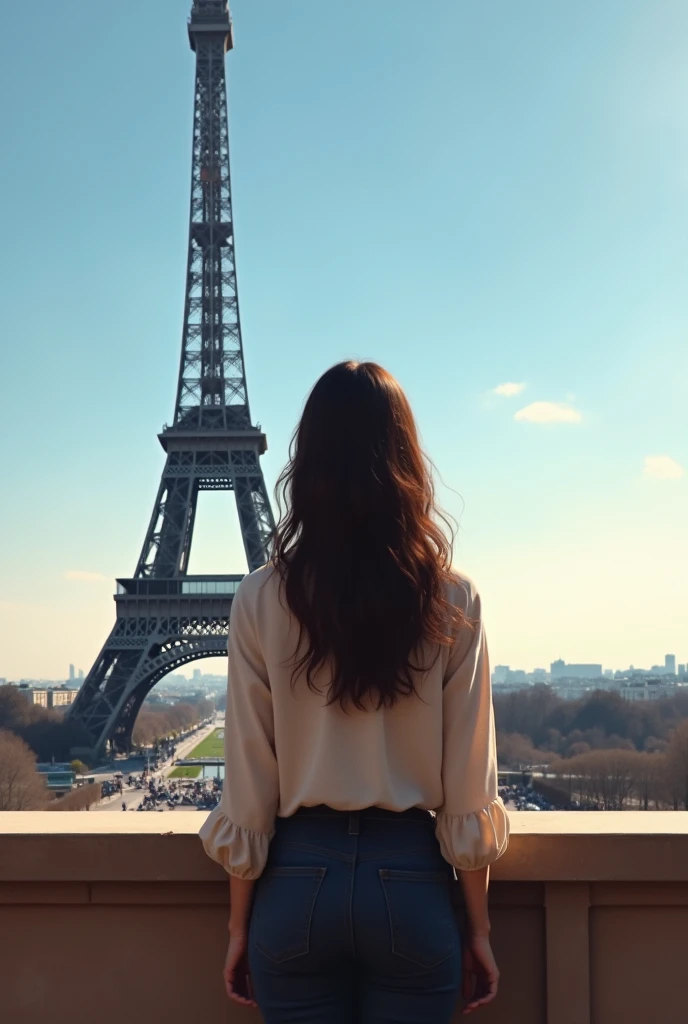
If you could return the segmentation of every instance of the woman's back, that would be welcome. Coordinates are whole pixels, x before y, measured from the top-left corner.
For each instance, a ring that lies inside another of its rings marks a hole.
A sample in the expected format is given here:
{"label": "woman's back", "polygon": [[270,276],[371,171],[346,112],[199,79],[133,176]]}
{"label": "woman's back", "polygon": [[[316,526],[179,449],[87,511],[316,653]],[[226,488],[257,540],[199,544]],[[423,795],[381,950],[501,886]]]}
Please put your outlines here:
{"label": "woman's back", "polygon": [[[423,652],[428,668],[415,678],[416,691],[389,707],[360,709],[327,702],[328,665],[322,665],[309,688],[303,668],[294,678],[294,654],[298,640],[298,626],[285,604],[278,572],[268,565],[247,576],[240,586],[232,613],[233,642],[229,649],[229,685],[225,730],[226,772],[227,781],[221,804],[201,832],[207,851],[229,869],[255,878],[263,868],[276,817],[289,817],[301,806],[327,805],[345,811],[377,806],[400,812],[415,807],[438,812],[438,835],[454,865],[471,868],[493,859],[507,841],[508,827],[497,793],[494,756],[494,734],[487,653],[480,616],[480,601],[471,582],[457,574],[448,597],[467,616],[467,625],[458,632],[454,645]],[[228,837],[229,822],[246,833],[245,840],[235,848],[244,860],[234,860]],[[475,848],[475,831],[484,832],[488,817],[493,826],[483,849]]]}
{"label": "woman's back", "polygon": [[430,471],[422,453],[409,403],[396,381],[376,364],[344,363],[326,372],[309,395],[282,480],[286,509],[277,528],[271,563],[244,578],[233,600],[229,633],[224,787],[221,802],[200,830],[205,849],[231,876],[230,948],[225,975],[231,997],[251,915],[250,959],[261,1009],[268,1024],[320,1022],[449,1021],[453,1009],[461,962],[458,933],[448,889],[454,870],[461,872],[469,915],[474,926],[473,953],[483,965],[490,999],[496,990],[496,970],[487,939],[487,867],[506,850],[510,826],[498,793],[489,664],[479,598],[471,582],[451,570],[451,544],[439,526]]}

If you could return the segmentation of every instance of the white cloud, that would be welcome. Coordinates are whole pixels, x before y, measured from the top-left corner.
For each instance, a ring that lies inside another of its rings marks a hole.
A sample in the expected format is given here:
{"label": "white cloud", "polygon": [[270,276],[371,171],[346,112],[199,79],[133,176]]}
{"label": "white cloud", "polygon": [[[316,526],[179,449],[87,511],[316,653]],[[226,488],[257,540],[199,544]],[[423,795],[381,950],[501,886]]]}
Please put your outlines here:
{"label": "white cloud", "polygon": [[100,573],[80,570],[67,570],[64,574],[64,578],[71,581],[90,582],[97,582],[105,580],[109,578]]}
{"label": "white cloud", "polygon": [[669,456],[665,455],[647,456],[644,460],[644,475],[656,479],[664,480],[681,478],[685,472],[684,468],[677,462]]}
{"label": "white cloud", "polygon": [[570,405],[563,403],[540,401],[531,404],[517,411],[514,416],[514,420],[539,424],[558,423],[579,423],[582,419],[581,413]]}
{"label": "white cloud", "polygon": [[494,394],[504,397],[512,397],[521,393],[526,387],[525,383],[521,383],[505,382],[494,388]]}

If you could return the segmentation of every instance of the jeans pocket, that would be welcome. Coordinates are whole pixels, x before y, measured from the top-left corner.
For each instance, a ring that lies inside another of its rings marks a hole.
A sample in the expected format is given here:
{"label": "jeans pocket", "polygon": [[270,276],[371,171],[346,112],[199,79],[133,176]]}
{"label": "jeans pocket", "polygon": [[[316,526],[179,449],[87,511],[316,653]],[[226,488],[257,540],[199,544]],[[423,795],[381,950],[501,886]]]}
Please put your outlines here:
{"label": "jeans pocket", "polygon": [[258,883],[251,921],[252,940],[258,950],[274,962],[281,963],[309,953],[311,923],[318,893],[326,872],[326,867],[298,867],[277,866],[267,869]]}
{"label": "jeans pocket", "polygon": [[458,931],[451,905],[447,873],[381,869],[379,873],[387,906],[390,927],[392,953],[428,970],[437,966],[452,955],[458,947]]}

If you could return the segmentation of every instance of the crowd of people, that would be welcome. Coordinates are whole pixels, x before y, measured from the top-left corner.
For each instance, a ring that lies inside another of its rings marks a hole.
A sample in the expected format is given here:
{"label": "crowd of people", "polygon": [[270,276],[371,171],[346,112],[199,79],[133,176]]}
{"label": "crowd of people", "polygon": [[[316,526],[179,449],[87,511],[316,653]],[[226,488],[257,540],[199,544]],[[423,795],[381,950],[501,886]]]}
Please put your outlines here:
{"label": "crowd of people", "polygon": [[591,801],[582,802],[577,799],[573,798],[556,806],[535,790],[532,785],[523,783],[499,787],[499,794],[509,810],[530,811],[555,810],[603,810],[602,804]]}
{"label": "crowd of people", "polygon": [[[222,780],[218,778],[194,780],[186,779],[157,779],[145,769],[140,775],[128,775],[127,784],[130,788],[141,790],[143,794],[139,805],[128,809],[143,811],[161,811],[182,806],[192,806],[200,810],[212,810],[219,802],[222,791]],[[555,806],[530,785],[524,783],[499,787],[499,795],[510,810],[527,811],[555,810]],[[123,781],[121,777],[103,783],[103,796],[123,795]],[[593,810],[597,808],[591,804],[582,805],[579,801],[573,800],[560,810]],[[127,811],[127,805],[123,801],[122,810]]]}
{"label": "crowd of people", "polygon": [[[141,801],[135,809],[139,811],[162,811],[166,809],[173,810],[179,806],[194,807],[200,810],[211,810],[218,804],[221,795],[222,783],[219,778],[197,780],[181,779],[177,780],[167,779],[156,779],[144,773],[141,777],[132,777],[134,788],[145,790]],[[126,810],[126,804],[123,803],[122,809]]]}
{"label": "crowd of people", "polygon": [[[111,778],[101,782],[101,799],[120,798],[122,811],[133,810],[143,811],[173,809],[179,806],[193,807],[204,810],[212,810],[220,800],[222,783],[220,779],[173,779],[156,777],[168,764],[172,766],[177,755],[177,740],[170,738],[157,741],[153,749],[135,750],[132,755],[135,760],[145,760],[145,767],[139,772],[130,772],[125,776],[120,770]],[[137,806],[131,802],[131,790],[141,791],[141,799]],[[188,735],[198,732],[208,722],[204,721],[189,731]]]}
{"label": "crowd of people", "polygon": [[121,777],[116,777],[111,780],[106,780],[101,783],[101,797],[103,798],[113,796],[119,794],[121,795],[123,791],[123,785]]}
{"label": "crowd of people", "polygon": [[500,787],[499,795],[510,810],[529,811],[554,810],[555,806],[528,784],[514,784]]}

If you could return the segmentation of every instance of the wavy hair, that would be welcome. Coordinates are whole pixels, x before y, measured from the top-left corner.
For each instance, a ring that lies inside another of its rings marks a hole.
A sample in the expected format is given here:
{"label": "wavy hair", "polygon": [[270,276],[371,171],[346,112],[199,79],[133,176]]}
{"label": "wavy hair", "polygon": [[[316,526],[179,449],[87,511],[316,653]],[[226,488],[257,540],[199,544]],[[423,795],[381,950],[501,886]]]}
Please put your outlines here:
{"label": "wavy hair", "polygon": [[321,692],[314,675],[327,663],[330,677],[326,703],[360,708],[390,706],[416,690],[412,673],[428,670],[420,658],[423,645],[435,661],[441,646],[451,644],[465,617],[448,600],[453,532],[449,519],[435,507],[431,467],[420,447],[413,412],[399,383],[376,363],[347,361],[329,368],[312,388],[291,443],[289,461],[278,480],[277,497],[280,516],[274,539],[272,562],[280,575],[283,595],[300,628],[292,679],[305,668],[309,689]]}

